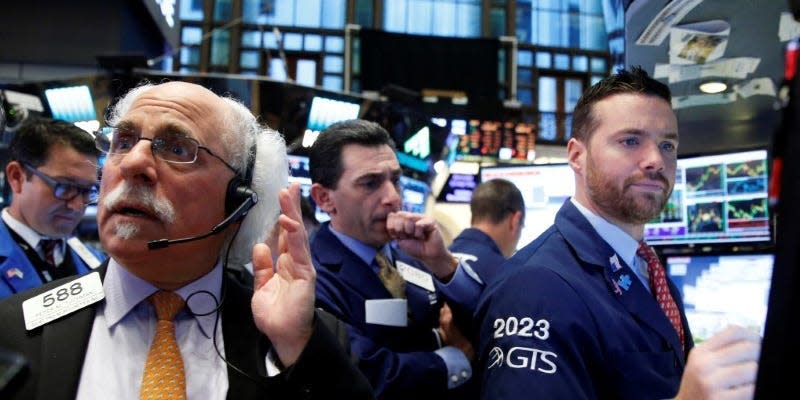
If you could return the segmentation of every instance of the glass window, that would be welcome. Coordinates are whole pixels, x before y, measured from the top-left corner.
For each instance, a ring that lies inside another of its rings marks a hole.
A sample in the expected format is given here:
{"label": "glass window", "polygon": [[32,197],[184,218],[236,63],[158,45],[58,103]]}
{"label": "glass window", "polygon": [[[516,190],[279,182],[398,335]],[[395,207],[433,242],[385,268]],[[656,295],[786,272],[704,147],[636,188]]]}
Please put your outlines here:
{"label": "glass window", "polygon": [[435,23],[432,24],[432,29],[430,33],[439,36],[457,36],[456,6],[457,5],[451,2],[442,1],[432,4],[432,13],[431,17],[435,14],[435,18],[425,18],[432,21],[435,19]]}
{"label": "glass window", "polygon": [[217,30],[212,32],[211,47],[211,65],[220,66],[227,66],[229,63],[229,48],[230,30]]}
{"label": "glass window", "polygon": [[344,67],[344,61],[343,57],[339,56],[329,56],[324,56],[323,65],[323,71],[327,73],[343,73]]}
{"label": "glass window", "polygon": [[322,4],[321,21],[321,25],[323,28],[342,29],[345,27],[346,15],[347,0],[325,0]]}
{"label": "glass window", "polygon": [[532,94],[532,90],[530,89],[519,89],[517,95],[518,95],[518,99],[522,104],[530,106],[533,102]]}
{"label": "glass window", "polygon": [[275,34],[271,31],[267,31],[262,34],[264,48],[269,49],[278,49],[278,39]]}
{"label": "glass window", "polygon": [[518,50],[517,56],[517,60],[518,66],[531,67],[533,64],[533,52],[525,50]]}
{"label": "glass window", "polygon": [[304,49],[306,51],[322,51],[322,36],[314,34],[306,34],[304,40],[305,40]]}
{"label": "glass window", "polygon": [[295,25],[301,27],[318,28],[321,24],[321,14],[322,8],[320,4],[321,0],[297,0],[296,11],[296,21]]}
{"label": "glass window", "polygon": [[325,39],[325,51],[329,53],[344,53],[344,38],[335,36],[327,36]]}
{"label": "glass window", "polygon": [[303,35],[298,33],[283,33],[284,49],[287,50],[294,50],[298,51],[302,50],[303,46],[302,42],[303,40]]}
{"label": "glass window", "polygon": [[270,61],[269,76],[274,79],[281,81],[285,81],[287,78],[286,70],[283,61],[279,58],[272,58]]}
{"label": "glass window", "polygon": [[203,12],[203,0],[184,0],[179,2],[180,6],[179,11],[179,17],[181,20],[192,21],[202,21],[204,13]]}
{"label": "glass window", "polygon": [[593,50],[607,50],[607,37],[602,6],[603,0],[517,0],[515,14],[516,35],[521,42],[554,47],[572,47]]}
{"label": "glass window", "polygon": [[329,90],[335,91],[339,91],[343,90],[343,79],[341,76],[331,75],[325,75],[323,78],[323,88]]}
{"label": "glass window", "polygon": [[569,55],[565,54],[556,54],[555,57],[555,68],[557,69],[566,70],[570,70],[570,59]]}
{"label": "glass window", "polygon": [[180,51],[180,61],[181,65],[198,65],[200,58],[200,52],[199,48],[193,47],[183,47]]}
{"label": "glass window", "polygon": [[537,52],[536,57],[536,66],[539,68],[543,68],[547,69],[552,68],[552,54],[545,52]]}
{"label": "glass window", "polygon": [[598,72],[605,73],[606,71],[606,60],[601,58],[592,58],[591,63],[591,68],[592,72]]}
{"label": "glass window", "polygon": [[356,10],[355,23],[363,27],[372,28],[373,24],[374,9],[372,0],[356,0]]}
{"label": "glass window", "polygon": [[538,96],[539,102],[539,110],[543,112],[555,112],[557,109],[557,82],[555,77],[539,77],[539,84]]}
{"label": "glass window", "polygon": [[241,68],[256,69],[259,65],[259,51],[247,50],[249,51],[242,51],[240,57],[241,58],[240,63]]}
{"label": "glass window", "polygon": [[506,32],[505,31],[506,17],[504,8],[491,8],[490,13],[490,29],[489,27],[491,37],[497,37],[504,36]]}
{"label": "glass window", "polygon": [[187,26],[187,27],[182,28],[181,35],[181,40],[182,44],[187,45],[197,45],[201,44],[202,38],[202,28],[198,27]]}
{"label": "glass window", "polygon": [[520,85],[531,86],[533,82],[532,81],[533,73],[531,69],[523,68],[525,69],[518,69],[518,85]]}
{"label": "glass window", "polygon": [[566,79],[565,82],[564,111],[571,113],[576,105],[578,100],[583,92],[583,84],[582,80],[576,79]]}
{"label": "glass window", "polygon": [[313,60],[302,59],[297,61],[296,70],[296,83],[300,85],[311,86],[316,86],[316,72],[317,62]]}
{"label": "glass window", "polygon": [[588,57],[584,55],[577,55],[573,56],[573,70],[577,71],[586,72],[588,71]]}
{"label": "glass window", "polygon": [[481,16],[481,0],[384,0],[384,10],[383,21],[385,30],[391,32],[458,37],[480,37]]}
{"label": "glass window", "polygon": [[593,75],[590,79],[590,85],[593,85],[597,83],[604,78],[602,77],[604,76],[600,76]]}
{"label": "glass window", "polygon": [[214,7],[214,21],[219,22],[223,22],[228,21],[232,19],[232,0],[216,0]]}
{"label": "glass window", "polygon": [[249,30],[251,31],[243,31],[241,39],[241,45],[245,47],[260,48],[261,44],[261,32],[255,31]]}

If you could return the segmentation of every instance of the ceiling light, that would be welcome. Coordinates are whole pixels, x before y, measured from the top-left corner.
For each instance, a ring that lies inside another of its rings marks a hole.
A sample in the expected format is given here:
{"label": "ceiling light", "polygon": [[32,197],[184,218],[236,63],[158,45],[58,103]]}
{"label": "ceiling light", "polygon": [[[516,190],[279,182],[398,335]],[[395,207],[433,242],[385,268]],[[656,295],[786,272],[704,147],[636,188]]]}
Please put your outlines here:
{"label": "ceiling light", "polygon": [[724,92],[727,88],[727,84],[723,82],[719,81],[709,81],[703,83],[699,85],[699,89],[704,93],[710,94],[714,94]]}

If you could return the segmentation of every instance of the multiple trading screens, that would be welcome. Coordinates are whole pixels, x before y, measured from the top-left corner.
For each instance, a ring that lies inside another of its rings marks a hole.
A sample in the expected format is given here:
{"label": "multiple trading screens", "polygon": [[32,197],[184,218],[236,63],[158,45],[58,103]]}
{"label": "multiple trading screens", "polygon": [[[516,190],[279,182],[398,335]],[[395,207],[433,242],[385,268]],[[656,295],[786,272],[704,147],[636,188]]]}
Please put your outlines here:
{"label": "multiple trading screens", "polygon": [[768,196],[767,150],[751,151],[683,158],[679,159],[675,187],[666,207],[657,220],[647,224],[645,232],[647,242],[656,245],[750,242],[771,241]]}
{"label": "multiple trading screens", "polygon": [[752,254],[702,255],[678,256],[666,257],[666,265],[668,273],[681,291],[688,321],[695,341],[702,342],[729,324],[735,324],[752,328],[763,335],[765,325],[774,258],[773,253]]}
{"label": "multiple trading screens", "polygon": [[[656,219],[645,225],[645,238],[651,245],[728,244],[744,242],[770,242],[772,238],[768,202],[767,150],[755,150],[712,155],[679,158],[674,189],[663,211]],[[504,178],[516,184],[523,194],[528,210],[521,246],[537,236],[553,221],[555,213],[566,198],[574,194],[574,178],[571,170],[567,164],[553,164],[500,167],[484,167],[481,171],[481,181],[496,178]]]}

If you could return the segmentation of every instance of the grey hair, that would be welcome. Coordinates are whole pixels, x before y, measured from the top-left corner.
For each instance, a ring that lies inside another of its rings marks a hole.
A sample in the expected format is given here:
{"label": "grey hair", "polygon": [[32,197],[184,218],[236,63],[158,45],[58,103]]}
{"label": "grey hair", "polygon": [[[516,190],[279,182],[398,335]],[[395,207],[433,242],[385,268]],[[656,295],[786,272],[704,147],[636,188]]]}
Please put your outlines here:
{"label": "grey hair", "polygon": [[[241,223],[238,233],[230,231],[220,254],[220,260],[227,255],[229,264],[237,266],[250,262],[252,258],[252,248],[256,243],[264,241],[276,222],[280,213],[278,198],[279,191],[288,185],[288,162],[284,138],[279,132],[260,123],[245,105],[231,97],[220,97],[229,110],[220,112],[221,141],[227,155],[227,162],[236,169],[239,175],[244,176],[251,150],[256,152],[250,188],[258,195],[258,201]],[[131,106],[140,95],[157,85],[146,83],[131,90],[118,100],[109,113],[108,122],[111,126],[117,125],[128,112]],[[231,253],[226,252],[229,244]]]}

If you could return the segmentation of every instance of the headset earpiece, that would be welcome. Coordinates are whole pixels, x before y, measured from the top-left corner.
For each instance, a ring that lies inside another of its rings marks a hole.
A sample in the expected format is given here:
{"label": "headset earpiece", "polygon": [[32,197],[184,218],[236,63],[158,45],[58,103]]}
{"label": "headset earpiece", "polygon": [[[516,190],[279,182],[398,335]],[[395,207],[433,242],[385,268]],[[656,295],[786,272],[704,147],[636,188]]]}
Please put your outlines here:
{"label": "headset earpiece", "polygon": [[[247,165],[243,177],[241,174],[234,177],[228,183],[225,201],[225,212],[227,216],[235,213],[239,214],[231,222],[241,221],[247,213],[257,201],[256,193],[251,189],[252,179],[256,155],[256,146],[254,141],[249,153]],[[247,202],[250,203],[242,209],[238,209]]]}

